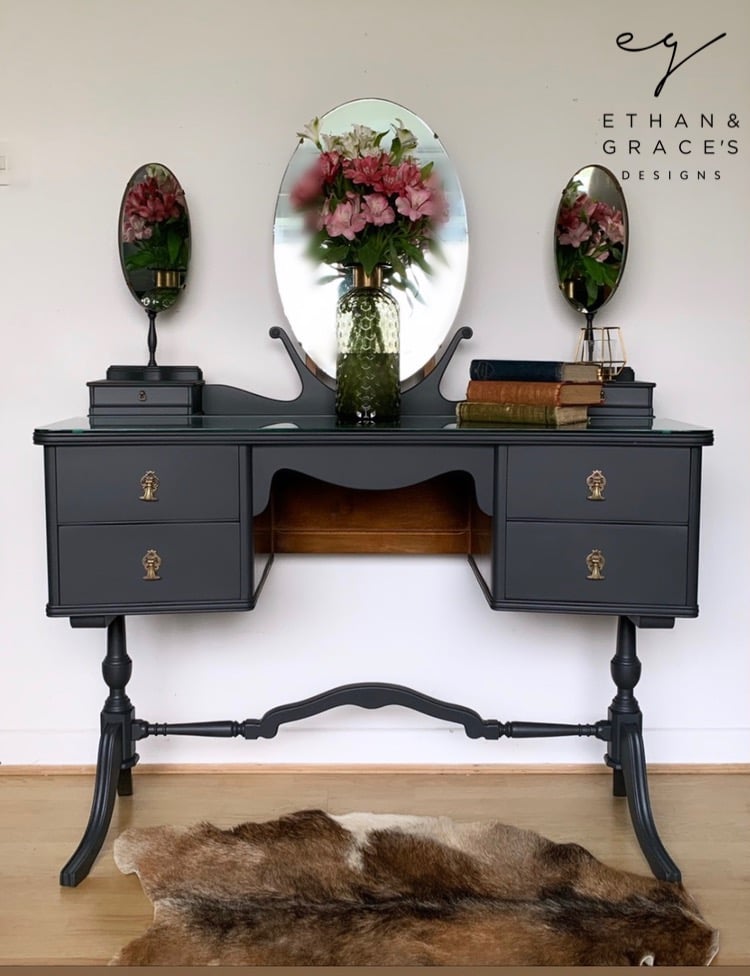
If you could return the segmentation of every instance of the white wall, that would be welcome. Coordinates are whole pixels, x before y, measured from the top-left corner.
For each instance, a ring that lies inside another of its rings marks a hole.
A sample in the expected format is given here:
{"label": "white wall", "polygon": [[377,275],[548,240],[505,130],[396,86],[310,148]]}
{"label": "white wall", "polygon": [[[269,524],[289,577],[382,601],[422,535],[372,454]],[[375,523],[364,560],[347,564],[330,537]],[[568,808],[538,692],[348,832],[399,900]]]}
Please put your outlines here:
{"label": "white wall", "polygon": [[[405,105],[433,125],[461,175],[470,220],[471,260],[460,322],[475,329],[450,368],[443,391],[460,398],[472,356],[571,358],[579,323],[555,290],[550,240],[559,191],[576,168],[595,161],[632,174],[624,183],[631,219],[631,249],[621,289],[599,319],[624,328],[631,363],[641,378],[656,381],[656,413],[716,429],[716,445],[705,451],[699,617],[665,632],[638,632],[644,675],[636,692],[646,715],[648,760],[674,762],[749,762],[750,712],[748,508],[748,350],[750,192],[747,179],[750,71],[746,48],[750,16],[747,0],[633,0],[625,6],[581,0],[573,8],[556,0],[442,0],[426,5],[382,0],[375,7],[322,0],[160,0],[0,0],[0,140],[8,157],[12,185],[0,187],[0,309],[3,341],[2,610],[1,759],[4,764],[93,762],[104,686],[98,669],[104,650],[102,631],[72,631],[65,620],[47,620],[41,450],[30,443],[34,426],[87,412],[86,381],[102,377],[108,364],[145,361],[145,319],[124,286],[116,253],[116,219],[124,184],[139,164],[158,159],[173,169],[187,191],[195,239],[190,286],[177,312],[160,327],[159,361],[200,364],[207,379],[283,398],[296,395],[296,375],[267,328],[284,322],[273,276],[271,231],[276,193],[299,127],[352,97],[381,96]],[[345,682],[370,679],[405,683],[501,719],[592,721],[603,718],[614,691],[608,675],[616,624],[607,618],[492,613],[463,559],[416,557],[287,557],[278,559],[258,608],[248,615],[133,617],[128,629],[135,674],[129,688],[140,717],[155,721],[258,717],[268,708]],[[591,740],[472,742],[460,732],[397,708],[376,712],[343,709],[285,729],[271,742],[150,740],[140,747],[145,762],[598,762],[604,744]],[[672,32],[680,44],[675,62],[724,31],[728,35],[687,62],[652,96],[669,60],[667,47],[629,55],[614,45],[623,30],[647,45]],[[644,146],[640,159],[627,156],[625,141],[636,135]],[[715,113],[715,131],[700,133],[699,112]],[[708,134],[716,139],[717,154],[707,157],[699,141]],[[663,129],[648,129],[648,112],[662,112]],[[696,148],[682,157],[676,143],[688,136]],[[615,155],[601,151],[606,136],[617,139]],[[672,180],[650,178],[652,169],[672,170]],[[604,130],[603,113],[614,113],[614,129]],[[698,169],[722,176],[698,182]],[[667,156],[650,152],[661,137]],[[630,132],[624,112],[639,113]],[[682,112],[690,128],[673,127]]]}

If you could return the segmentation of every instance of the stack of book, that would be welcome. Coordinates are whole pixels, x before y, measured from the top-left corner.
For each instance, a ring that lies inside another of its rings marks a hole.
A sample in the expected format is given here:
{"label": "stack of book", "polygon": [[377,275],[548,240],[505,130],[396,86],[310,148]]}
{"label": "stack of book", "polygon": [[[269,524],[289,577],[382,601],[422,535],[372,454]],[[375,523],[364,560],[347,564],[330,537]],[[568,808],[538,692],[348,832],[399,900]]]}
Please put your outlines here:
{"label": "stack of book", "polygon": [[589,407],[600,404],[603,390],[600,367],[593,363],[576,363],[528,360],[483,360],[472,360],[470,367],[470,378],[465,399],[456,405],[456,415],[460,423],[554,426],[564,426],[587,423]]}

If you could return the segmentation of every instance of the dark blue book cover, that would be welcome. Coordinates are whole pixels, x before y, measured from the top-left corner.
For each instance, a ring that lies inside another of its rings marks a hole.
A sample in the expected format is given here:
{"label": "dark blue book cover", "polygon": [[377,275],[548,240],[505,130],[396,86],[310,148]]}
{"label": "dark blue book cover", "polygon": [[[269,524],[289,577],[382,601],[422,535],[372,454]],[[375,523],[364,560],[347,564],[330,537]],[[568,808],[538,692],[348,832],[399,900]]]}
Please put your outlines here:
{"label": "dark blue book cover", "polygon": [[597,364],[589,363],[553,361],[525,360],[477,359],[470,362],[470,379],[491,380],[519,380],[539,382],[596,382],[600,377],[600,370]]}

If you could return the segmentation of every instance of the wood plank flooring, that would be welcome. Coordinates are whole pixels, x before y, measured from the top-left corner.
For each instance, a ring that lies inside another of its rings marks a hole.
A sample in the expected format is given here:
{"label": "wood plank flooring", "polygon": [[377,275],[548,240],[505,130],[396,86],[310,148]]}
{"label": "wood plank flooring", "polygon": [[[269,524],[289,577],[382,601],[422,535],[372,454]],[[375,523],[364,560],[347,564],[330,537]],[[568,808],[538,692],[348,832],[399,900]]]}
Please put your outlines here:
{"label": "wood plank flooring", "polygon": [[[293,810],[315,807],[336,813],[358,810],[450,816],[460,820],[499,820],[538,831],[556,841],[576,841],[613,867],[649,873],[632,832],[625,800],[612,797],[610,774],[473,772],[379,770],[375,772],[311,770],[154,773],[141,768],[134,773],[135,796],[118,800],[107,841],[89,877],[77,889],[59,887],[58,872],[79,841],[89,810],[93,778],[90,774],[1,775],[0,784],[0,965],[104,965],[122,945],[149,926],[153,912],[135,876],[121,876],[112,860],[112,842],[129,825],[188,824],[206,819],[225,827],[247,820],[271,819]],[[683,774],[663,773],[650,776],[651,801],[662,840],[682,870],[685,887],[695,896],[707,920],[721,931],[721,950],[713,965],[732,966],[750,964],[750,774]]]}

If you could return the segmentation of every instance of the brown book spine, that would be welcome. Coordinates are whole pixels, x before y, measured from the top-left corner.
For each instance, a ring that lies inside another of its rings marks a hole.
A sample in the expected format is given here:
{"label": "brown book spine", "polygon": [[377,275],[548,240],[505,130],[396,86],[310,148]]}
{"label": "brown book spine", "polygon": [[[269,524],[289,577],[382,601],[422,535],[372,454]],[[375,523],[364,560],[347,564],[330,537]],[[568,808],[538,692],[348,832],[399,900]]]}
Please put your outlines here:
{"label": "brown book spine", "polygon": [[555,426],[586,422],[588,415],[588,407],[584,405],[562,406],[539,404],[523,404],[470,401],[466,400],[456,404],[456,414],[458,421],[486,423],[525,424]]}
{"label": "brown book spine", "polygon": [[601,403],[602,384],[593,383],[541,382],[533,381],[469,380],[466,399],[470,401],[500,403],[537,404],[548,405],[581,404],[593,405]]}

